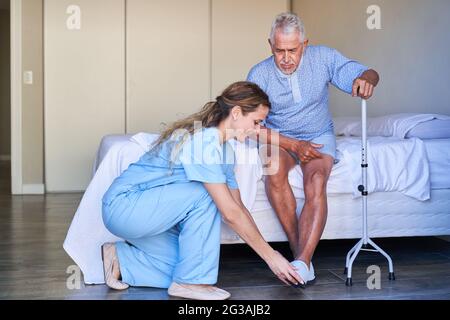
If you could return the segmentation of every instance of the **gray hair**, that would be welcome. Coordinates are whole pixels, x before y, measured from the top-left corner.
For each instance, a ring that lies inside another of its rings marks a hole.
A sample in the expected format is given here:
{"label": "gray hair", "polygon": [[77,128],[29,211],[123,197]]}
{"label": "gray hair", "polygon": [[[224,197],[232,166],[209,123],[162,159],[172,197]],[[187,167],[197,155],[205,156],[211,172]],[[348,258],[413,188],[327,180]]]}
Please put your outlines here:
{"label": "gray hair", "polygon": [[278,15],[272,25],[272,28],[270,34],[270,40],[272,44],[274,43],[275,35],[277,31],[281,30],[285,34],[290,34],[296,32],[300,33],[300,41],[303,42],[306,38],[306,31],[303,22],[296,14],[290,13],[283,13]]}

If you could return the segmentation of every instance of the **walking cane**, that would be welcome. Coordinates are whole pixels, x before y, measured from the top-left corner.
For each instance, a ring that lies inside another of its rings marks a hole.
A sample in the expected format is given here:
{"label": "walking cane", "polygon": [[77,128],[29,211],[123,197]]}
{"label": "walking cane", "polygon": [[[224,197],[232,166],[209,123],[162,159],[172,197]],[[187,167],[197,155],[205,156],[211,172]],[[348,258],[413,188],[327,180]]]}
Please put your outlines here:
{"label": "walking cane", "polygon": [[367,101],[363,98],[361,103],[362,121],[362,140],[361,153],[362,161],[361,165],[362,169],[362,184],[358,186],[358,190],[362,193],[362,206],[363,238],[347,253],[345,272],[347,275],[346,286],[352,286],[352,265],[360,251],[379,252],[388,260],[389,266],[389,280],[395,280],[393,264],[392,260],[389,255],[373,242],[368,236],[367,203],[368,198],[367,183],[367,170],[368,166],[367,159]]}

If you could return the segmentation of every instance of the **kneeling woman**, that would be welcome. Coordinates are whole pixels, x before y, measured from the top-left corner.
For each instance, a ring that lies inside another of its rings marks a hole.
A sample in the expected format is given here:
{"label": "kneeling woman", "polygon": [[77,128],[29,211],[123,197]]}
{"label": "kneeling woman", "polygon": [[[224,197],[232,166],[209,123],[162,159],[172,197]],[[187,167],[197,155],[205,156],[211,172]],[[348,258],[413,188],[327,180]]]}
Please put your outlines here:
{"label": "kneeling woman", "polygon": [[234,175],[234,155],[226,140],[235,139],[243,142],[248,136],[259,132],[259,124],[267,116],[270,106],[269,98],[257,85],[247,82],[239,82],[229,86],[215,102],[208,103],[200,112],[175,123],[163,133],[150,152],[146,153],[138,162],[133,164],[116,179],[103,197],[103,220],[109,231],[126,241],[113,244],[105,244],[102,249],[106,285],[115,289],[125,289],[131,286],[167,288],[170,295],[194,299],[220,300],[230,298],[230,293],[213,286],[217,282],[220,246],[221,213],[225,222],[264,259],[274,273],[284,282],[298,283],[300,279],[292,265],[265,242],[247,209],[243,205]]}

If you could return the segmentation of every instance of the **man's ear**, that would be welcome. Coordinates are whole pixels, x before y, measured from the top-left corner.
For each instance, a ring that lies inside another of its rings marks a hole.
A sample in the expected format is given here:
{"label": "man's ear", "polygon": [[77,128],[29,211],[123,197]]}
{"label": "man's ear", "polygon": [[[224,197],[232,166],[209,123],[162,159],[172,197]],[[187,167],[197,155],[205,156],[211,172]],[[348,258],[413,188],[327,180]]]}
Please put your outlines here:
{"label": "man's ear", "polygon": [[272,52],[273,52],[273,46],[271,42],[271,40],[269,37],[268,42],[270,47]]}

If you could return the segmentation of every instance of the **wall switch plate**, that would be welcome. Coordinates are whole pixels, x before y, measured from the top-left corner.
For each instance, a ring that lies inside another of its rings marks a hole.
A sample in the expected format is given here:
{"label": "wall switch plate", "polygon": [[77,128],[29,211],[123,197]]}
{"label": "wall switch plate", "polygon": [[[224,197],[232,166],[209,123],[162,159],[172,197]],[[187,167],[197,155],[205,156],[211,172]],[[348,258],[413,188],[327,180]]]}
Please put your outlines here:
{"label": "wall switch plate", "polygon": [[33,72],[31,71],[25,71],[24,74],[24,84],[28,85],[32,85],[33,83]]}

